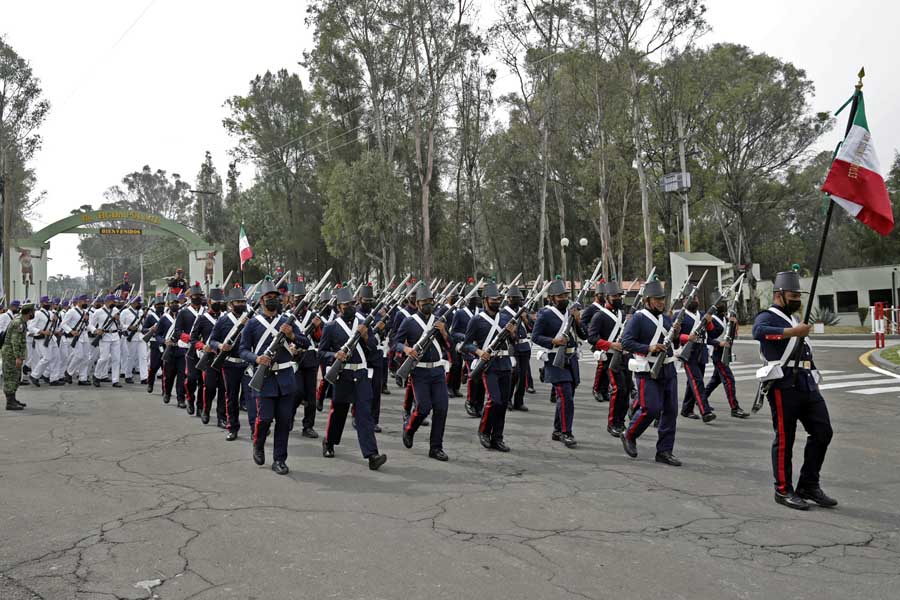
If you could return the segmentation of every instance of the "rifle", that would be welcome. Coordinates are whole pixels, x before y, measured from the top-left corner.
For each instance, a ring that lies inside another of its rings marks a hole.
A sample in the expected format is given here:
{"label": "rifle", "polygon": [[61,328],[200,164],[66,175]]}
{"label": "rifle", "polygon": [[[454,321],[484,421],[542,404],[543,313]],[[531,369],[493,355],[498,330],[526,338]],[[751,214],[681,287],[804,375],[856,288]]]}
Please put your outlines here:
{"label": "rifle", "polygon": [[113,314],[111,310],[109,315],[104,323],[100,328],[104,331],[104,334],[99,335],[95,336],[91,342],[93,347],[98,347],[103,336],[106,332],[106,329],[113,320]]}
{"label": "rifle", "polygon": [[[55,319],[52,327],[48,336],[43,340],[45,348],[48,347],[51,340],[55,335],[57,328],[61,321],[61,317],[58,309],[55,315]],[[63,301],[67,299],[69,291],[70,290],[66,290],[62,299],[61,298],[60,307]]]}
{"label": "rifle", "polygon": [[523,274],[524,273],[520,272],[507,284],[501,287],[501,292],[505,295],[512,286],[517,285]]}
{"label": "rifle", "polygon": [[572,315],[572,310],[580,307],[589,288],[593,287],[593,282],[598,277],[600,269],[602,265],[602,261],[598,261],[597,265],[592,275],[589,279],[582,282],[581,289],[572,304],[567,311],[565,328],[562,333],[562,337],[566,338],[567,342],[566,346],[558,346],[554,355],[553,366],[557,368],[564,368],[567,360],[567,356],[566,349],[571,329],[574,324],[574,318]]}
{"label": "rifle", "polygon": [[[652,379],[657,379],[660,374],[669,350],[674,344],[675,330],[680,327],[684,317],[685,311],[681,310],[675,319],[663,342],[664,348],[651,368],[650,373]],[[693,294],[685,294],[690,284],[691,273],[689,273],[681,290],[678,300],[684,304],[688,296],[692,296]],[[701,283],[705,277],[706,271],[699,282]],[[699,283],[696,289],[699,288]]]}
{"label": "rifle", "polygon": [[[517,311],[510,321],[518,328],[519,323],[523,315],[530,311],[539,298],[543,297],[552,282],[551,280],[538,292],[532,291],[529,297]],[[486,350],[490,354],[492,354],[508,341],[511,335],[507,329],[503,328],[499,334],[491,341]],[[469,377],[476,380],[486,368],[490,359],[486,360],[476,358],[471,365]]]}
{"label": "rifle", "polygon": [[[436,326],[439,322],[446,324],[447,313],[448,314],[465,305],[468,301],[477,291],[480,286],[484,281],[483,277],[465,296],[459,298],[455,304],[449,310],[442,314],[440,318],[436,319],[430,328],[424,332],[413,348],[416,354],[421,355],[433,338],[437,331]],[[405,380],[420,361],[408,355],[405,360],[396,373],[397,377]]]}
{"label": "rifle", "polygon": [[742,275],[740,284],[737,289],[728,310],[725,332],[725,339],[726,345],[723,349],[721,361],[723,365],[728,366],[732,362],[733,356],[733,350],[731,346],[735,336],[736,324],[731,322],[732,317],[737,318],[737,303],[741,295],[744,275]]}
{"label": "rifle", "polygon": [[[694,325],[689,335],[699,336],[703,331],[704,322],[707,317],[712,315],[715,311],[715,306],[730,294],[733,290],[735,286],[742,282],[743,274],[733,285],[720,294],[719,298],[715,302],[710,305],[704,314]],[[680,355],[684,361],[688,360],[693,350],[694,342],[689,340],[682,348]],[[705,278],[706,273],[703,274]],[[699,283],[697,287],[699,290]]]}
{"label": "rifle", "polygon": [[[241,316],[239,320],[232,326],[222,343],[230,346],[234,345],[243,328],[248,321],[255,313],[262,298],[255,300],[252,306],[248,306],[246,311]],[[197,370],[203,370],[210,368],[217,369],[221,367],[229,351],[220,351],[216,353],[204,352],[197,363]],[[262,281],[262,279],[249,289],[245,296],[251,298]]]}
{"label": "rifle", "polygon": [[[607,368],[612,371],[617,373],[621,371],[621,366],[623,351],[614,349],[610,349],[610,359]],[[634,313],[642,298],[643,290],[642,285],[633,304],[626,314],[626,318]],[[617,343],[621,340],[624,330],[624,324],[620,328],[614,339],[610,340],[613,343]],[[625,297],[633,289],[635,281],[632,281],[629,287],[625,292]],[[653,267],[646,281],[654,274],[656,267]]]}
{"label": "rifle", "polygon": [[[75,328],[78,330],[78,334],[74,336],[71,343],[71,347],[74,348],[77,344],[87,324],[90,314],[90,306],[84,310],[84,312]],[[102,292],[102,288],[95,297],[91,304],[95,303]]]}
{"label": "rifle", "polygon": [[[384,309],[386,314],[391,307],[402,299],[403,292],[399,291],[405,284],[411,276],[410,273],[402,283],[373,309],[367,316],[362,325],[368,327],[372,325],[379,313]],[[324,375],[324,379],[332,384],[336,383],[344,367],[345,361],[335,358],[331,365]],[[358,327],[345,344],[341,347],[340,351],[349,356],[357,346],[362,337]]]}
{"label": "rifle", "polygon": [[[284,314],[287,318],[284,324],[292,325],[296,320],[296,314],[309,305],[305,298],[312,298],[311,293],[316,291],[317,295],[332,272],[330,268],[317,284],[315,288],[304,296],[304,300],[300,302],[292,309]],[[250,388],[257,392],[261,391],[265,380],[271,369],[270,365],[258,364],[253,376],[249,384]],[[262,355],[273,359],[278,349],[284,344],[285,335],[279,330]]]}

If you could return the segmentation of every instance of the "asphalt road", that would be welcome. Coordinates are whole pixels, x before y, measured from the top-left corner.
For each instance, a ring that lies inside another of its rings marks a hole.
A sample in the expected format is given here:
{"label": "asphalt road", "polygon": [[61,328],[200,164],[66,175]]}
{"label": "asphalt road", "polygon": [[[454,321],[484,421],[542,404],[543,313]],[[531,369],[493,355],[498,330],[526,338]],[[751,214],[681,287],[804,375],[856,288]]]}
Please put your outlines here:
{"label": "asphalt road", "polygon": [[[411,451],[400,445],[400,394],[386,396],[380,447],[390,458],[381,472],[369,472],[349,430],[335,460],[321,458],[319,443],[292,434],[287,478],[252,464],[245,428],[240,441],[228,443],[213,424],[206,426],[141,389],[46,388],[23,390],[26,412],[0,414],[0,599],[114,598],[215,599],[349,598],[368,599],[421,598],[647,599],[898,598],[900,586],[899,436],[900,378],[869,370],[856,359],[863,350],[836,343],[816,346],[835,434],[823,472],[823,488],[842,502],[836,510],[791,511],[772,502],[770,450],[772,435],[768,406],[748,420],[731,419],[721,390],[712,399],[721,417],[710,425],[679,418],[675,452],[686,464],[676,469],[653,463],[653,430],[639,441],[639,459],[626,458],[619,442],[604,431],[607,406],[591,400],[587,384],[576,393],[575,433],[580,445],[572,451],[551,440],[552,410],[546,385],[528,398],[531,412],[509,414],[506,439],[514,451],[505,455],[482,449],[476,440],[476,421],[466,417],[460,401],[452,401],[445,446],[452,462],[442,464],[428,458],[425,429]],[[754,348],[743,344],[738,349],[738,391],[745,409],[752,404]],[[801,434],[794,455],[802,454]]]}

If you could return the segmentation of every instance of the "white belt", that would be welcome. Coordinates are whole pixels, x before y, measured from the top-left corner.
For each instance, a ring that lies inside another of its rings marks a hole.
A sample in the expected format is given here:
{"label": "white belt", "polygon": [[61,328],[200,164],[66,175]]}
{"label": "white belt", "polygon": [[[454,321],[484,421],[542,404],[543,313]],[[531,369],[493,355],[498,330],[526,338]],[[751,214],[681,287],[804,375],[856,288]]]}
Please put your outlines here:
{"label": "white belt", "polygon": [[229,357],[231,356],[225,358],[226,362],[237,363],[241,363],[245,362],[242,358],[236,357]]}
{"label": "white belt", "polygon": [[180,340],[178,341],[177,342],[177,347],[181,348],[185,348],[185,349],[190,347],[190,345],[188,342],[184,342]]}
{"label": "white belt", "polygon": [[416,364],[416,368],[435,368],[439,367],[443,368],[446,362],[442,360],[441,361],[426,363],[420,362]]}
{"label": "white belt", "polygon": [[284,363],[272,364],[270,371],[275,372],[280,371],[288,368],[292,368],[294,363],[292,362],[288,362]]}
{"label": "white belt", "polygon": [[503,350],[505,351],[498,351],[491,354],[495,357],[506,357],[510,356],[510,354],[508,350]]}
{"label": "white belt", "polygon": [[357,371],[367,369],[367,366],[360,363],[354,363],[352,364],[345,364],[343,368],[344,370],[353,371]]}

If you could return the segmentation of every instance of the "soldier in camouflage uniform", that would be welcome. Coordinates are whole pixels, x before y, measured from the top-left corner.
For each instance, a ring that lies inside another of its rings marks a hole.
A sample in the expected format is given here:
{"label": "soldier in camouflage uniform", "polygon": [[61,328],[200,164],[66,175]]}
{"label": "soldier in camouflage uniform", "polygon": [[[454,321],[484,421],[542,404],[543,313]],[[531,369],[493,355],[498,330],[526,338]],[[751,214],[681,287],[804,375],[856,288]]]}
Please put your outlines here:
{"label": "soldier in camouflage uniform", "polygon": [[7,410],[22,410],[26,405],[15,398],[21,376],[21,369],[27,355],[26,341],[27,321],[34,317],[34,304],[26,304],[22,306],[20,314],[9,324],[0,356],[2,356],[3,382]]}

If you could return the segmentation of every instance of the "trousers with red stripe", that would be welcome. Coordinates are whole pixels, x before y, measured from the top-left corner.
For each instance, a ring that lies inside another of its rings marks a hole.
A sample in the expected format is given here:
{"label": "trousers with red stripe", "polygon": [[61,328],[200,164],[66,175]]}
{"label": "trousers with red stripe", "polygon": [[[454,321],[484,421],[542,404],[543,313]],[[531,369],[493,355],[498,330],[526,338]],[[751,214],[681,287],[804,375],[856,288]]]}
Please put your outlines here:
{"label": "trousers with red stripe", "polygon": [[608,369],[609,393],[609,397],[608,426],[623,426],[627,415],[632,379],[629,371],[623,369],[617,372]]}
{"label": "trousers with red stripe", "polygon": [[372,382],[364,371],[345,371],[341,372],[336,382],[332,387],[332,399],[326,425],[325,442],[335,446],[340,444],[348,412],[353,407],[356,420],[356,431],[359,447],[363,457],[367,458],[378,454],[377,443],[375,438],[374,423],[371,410],[372,406]]}
{"label": "trousers with red stripe", "polygon": [[510,402],[512,371],[489,369],[482,372],[482,382],[485,393],[485,402],[479,427],[479,433],[490,435],[492,440],[503,440],[506,413]]}
{"label": "trousers with red stripe", "polygon": [[419,428],[424,420],[433,412],[430,435],[430,450],[443,449],[443,439],[448,411],[449,400],[445,376],[446,372],[443,367],[434,367],[430,368],[416,367],[410,375],[411,387],[413,394],[414,407],[405,429],[407,433],[414,434]]}
{"label": "trousers with red stripe", "polygon": [[276,396],[262,396],[256,393],[255,402],[255,415],[253,423],[253,442],[255,446],[263,446],[268,436],[273,420],[275,424],[274,429],[274,438],[273,461],[285,461],[287,457],[288,440],[293,413],[293,394],[283,394]]}
{"label": "trousers with red stripe", "polygon": [[607,367],[607,361],[602,361],[602,360],[597,363],[592,391],[606,398],[609,394],[609,386],[610,378]]}
{"label": "trousers with red stripe", "polygon": [[776,388],[770,390],[767,395],[772,414],[775,437],[772,447],[772,458],[776,492],[783,493],[793,490],[792,467],[792,453],[798,421],[802,424],[808,435],[804,453],[804,460],[800,472],[797,488],[812,489],[819,487],[819,476],[833,432],[825,400],[817,390],[802,390],[790,387],[784,388]]}
{"label": "trousers with red stripe", "polygon": [[203,404],[202,409],[204,414],[209,414],[214,400],[216,401],[216,411],[217,419],[225,421],[226,417],[225,400],[225,383],[219,369],[207,368],[203,373]]}
{"label": "trousers with red stripe", "polygon": [[[483,411],[483,407],[485,398],[485,390],[483,380],[483,378],[477,378],[467,377],[467,395],[466,402],[479,411]],[[466,370],[468,374],[471,364],[471,360],[466,360]]]}
{"label": "trousers with red stripe", "polygon": [[638,391],[637,408],[631,421],[626,431],[626,435],[633,440],[637,440],[640,436],[655,419],[659,418],[658,437],[656,448],[657,452],[671,452],[674,447],[678,406],[677,377],[661,377],[655,380],[651,378],[649,374],[640,373],[635,375]]}
{"label": "trousers with red stripe", "polygon": [[163,392],[165,396],[170,396],[174,385],[178,402],[184,402],[185,398],[185,361],[184,356],[175,355],[169,360],[162,363],[163,367]]}
{"label": "trousers with red stripe", "polygon": [[705,369],[705,363],[698,363],[694,361],[688,361],[683,363],[684,370],[686,377],[686,387],[682,407],[682,413],[688,413],[693,412],[695,402],[699,410],[701,415],[705,415],[711,410],[706,393],[706,388],[703,381],[703,376]]}
{"label": "trousers with red stripe", "polygon": [[231,367],[221,367],[221,377],[224,384],[225,394],[225,414],[226,426],[229,432],[237,433],[240,428],[240,401],[243,394],[246,399],[249,389],[247,385],[249,382],[249,378],[245,376],[243,368]]}
{"label": "trousers with red stripe", "polygon": [[303,404],[304,408],[302,419],[302,429],[310,429],[314,427],[315,422],[317,394],[316,388],[317,372],[317,366],[311,367],[299,367],[295,373],[295,380],[296,388],[294,398],[294,414],[295,420],[297,411],[300,405]]}
{"label": "trousers with red stripe", "polygon": [[196,397],[198,404],[202,404],[204,396],[202,373],[196,367],[198,360],[193,352],[189,352],[185,357],[185,385],[187,400],[189,404],[193,405]]}
{"label": "trousers with red stripe", "polygon": [[524,396],[526,391],[532,384],[530,377],[530,364],[531,352],[515,352],[515,364],[513,367],[511,385],[512,392],[511,395],[512,406],[516,408],[521,408],[524,404]]}
{"label": "trousers with red stripe", "polygon": [[740,408],[736,396],[735,378],[729,366],[719,361],[713,360],[714,372],[706,386],[705,391],[707,401],[714,390],[722,383],[728,403],[731,409]]}

